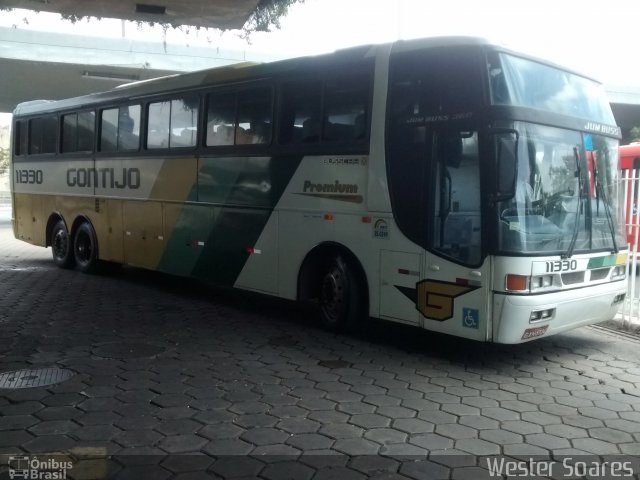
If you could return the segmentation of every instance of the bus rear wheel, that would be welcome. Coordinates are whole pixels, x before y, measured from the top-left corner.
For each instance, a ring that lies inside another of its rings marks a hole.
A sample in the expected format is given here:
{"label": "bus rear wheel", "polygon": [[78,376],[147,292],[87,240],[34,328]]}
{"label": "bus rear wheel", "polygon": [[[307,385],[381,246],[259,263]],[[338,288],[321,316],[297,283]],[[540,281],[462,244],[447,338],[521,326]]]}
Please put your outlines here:
{"label": "bus rear wheel", "polygon": [[87,221],[80,224],[75,233],[73,244],[73,251],[75,262],[79,270],[85,273],[92,273],[96,271],[98,266],[98,248],[97,239],[93,228]]}
{"label": "bus rear wheel", "polygon": [[321,322],[325,328],[334,331],[351,330],[356,326],[362,314],[362,294],[360,284],[353,268],[340,256],[331,258],[322,275],[319,288],[319,302]]}
{"label": "bus rear wheel", "polygon": [[51,244],[53,261],[58,266],[62,268],[71,268],[74,263],[74,258],[72,252],[70,235],[63,220],[59,220],[54,226],[51,232]]}

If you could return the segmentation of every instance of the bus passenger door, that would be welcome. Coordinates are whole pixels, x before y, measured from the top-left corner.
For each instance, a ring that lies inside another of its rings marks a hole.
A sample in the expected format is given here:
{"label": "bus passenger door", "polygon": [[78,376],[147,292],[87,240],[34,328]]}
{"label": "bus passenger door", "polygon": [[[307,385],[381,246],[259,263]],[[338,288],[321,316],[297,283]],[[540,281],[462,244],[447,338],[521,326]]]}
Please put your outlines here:
{"label": "bus passenger door", "polygon": [[482,257],[480,162],[477,132],[457,129],[444,129],[434,131],[430,168],[431,173],[427,199],[429,213],[427,251],[424,258],[423,279],[417,285],[417,307],[421,314],[424,327],[436,331],[478,340],[487,340],[490,331],[489,319],[490,262]]}

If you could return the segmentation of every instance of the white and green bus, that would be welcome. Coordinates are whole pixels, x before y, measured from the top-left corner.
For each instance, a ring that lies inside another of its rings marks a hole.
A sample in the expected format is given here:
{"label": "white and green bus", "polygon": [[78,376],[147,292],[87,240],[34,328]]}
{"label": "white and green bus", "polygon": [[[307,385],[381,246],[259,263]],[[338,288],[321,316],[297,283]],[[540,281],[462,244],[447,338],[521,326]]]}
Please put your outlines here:
{"label": "white and green bus", "polygon": [[126,85],[109,91],[60,101],[37,101],[20,104],[14,111],[12,165],[13,227],[16,238],[52,249],[53,260],[61,267],[91,272],[104,260],[195,278],[293,300],[317,300],[322,321],[328,328],[343,329],[373,317],[481,341],[517,343],[612,318],[625,297],[627,256],[617,157],[619,133],[601,84],[579,74],[475,38],[446,37],[360,47],[321,56],[212,69]]}

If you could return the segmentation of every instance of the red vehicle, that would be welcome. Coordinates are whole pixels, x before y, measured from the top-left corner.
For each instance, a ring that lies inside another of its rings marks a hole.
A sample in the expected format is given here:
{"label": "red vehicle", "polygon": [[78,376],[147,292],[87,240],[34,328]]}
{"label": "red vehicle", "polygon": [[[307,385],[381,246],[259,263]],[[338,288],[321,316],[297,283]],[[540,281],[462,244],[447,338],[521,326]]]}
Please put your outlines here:
{"label": "red vehicle", "polygon": [[637,251],[636,240],[638,237],[638,230],[640,227],[640,216],[638,210],[638,201],[640,185],[640,140],[627,145],[619,146],[619,162],[622,173],[622,177],[625,181],[625,200],[626,222],[627,240],[631,247],[631,251]]}

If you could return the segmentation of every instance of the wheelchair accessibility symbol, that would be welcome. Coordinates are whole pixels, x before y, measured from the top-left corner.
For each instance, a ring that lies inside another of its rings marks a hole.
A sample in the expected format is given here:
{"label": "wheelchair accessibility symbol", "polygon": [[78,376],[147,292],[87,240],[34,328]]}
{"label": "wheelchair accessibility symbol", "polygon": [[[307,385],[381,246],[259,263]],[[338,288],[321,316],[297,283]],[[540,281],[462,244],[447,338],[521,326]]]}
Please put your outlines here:
{"label": "wheelchair accessibility symbol", "polygon": [[479,310],[477,309],[463,308],[463,327],[470,328],[479,329]]}

